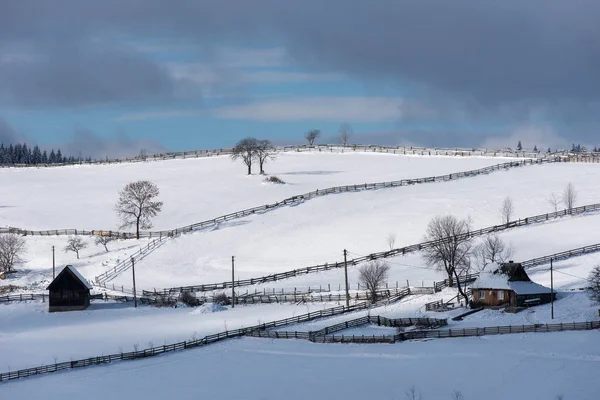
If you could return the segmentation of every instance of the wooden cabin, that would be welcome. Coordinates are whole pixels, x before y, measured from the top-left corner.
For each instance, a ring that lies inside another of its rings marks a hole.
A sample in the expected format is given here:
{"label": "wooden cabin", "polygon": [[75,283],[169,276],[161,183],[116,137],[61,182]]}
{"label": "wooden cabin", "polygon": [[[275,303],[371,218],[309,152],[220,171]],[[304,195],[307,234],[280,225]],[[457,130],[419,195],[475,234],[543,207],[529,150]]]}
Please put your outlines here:
{"label": "wooden cabin", "polygon": [[90,305],[90,292],[92,288],[91,284],[71,265],[67,265],[50,284],[47,288],[49,291],[49,312],[63,311],[84,310]]}
{"label": "wooden cabin", "polygon": [[551,293],[551,289],[543,286],[531,281],[526,272],[521,264],[510,261],[500,265],[496,264],[492,264],[486,267],[481,273],[478,279],[473,283],[471,287],[473,295],[472,307],[525,307],[552,302],[552,297],[556,298],[556,293]]}

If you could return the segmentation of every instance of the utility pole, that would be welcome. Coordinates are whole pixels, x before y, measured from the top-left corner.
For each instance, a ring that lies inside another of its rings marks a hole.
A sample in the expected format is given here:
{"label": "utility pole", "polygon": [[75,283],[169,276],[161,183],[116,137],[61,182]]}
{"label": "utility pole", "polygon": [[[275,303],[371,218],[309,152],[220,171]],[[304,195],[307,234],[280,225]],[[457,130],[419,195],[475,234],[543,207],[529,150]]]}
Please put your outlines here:
{"label": "utility pole", "polygon": [[131,257],[132,268],[133,280],[133,288],[134,304],[134,308],[137,308],[137,296],[136,289],[135,270],[135,262],[133,257]]}
{"label": "utility pole", "polygon": [[234,272],[235,266],[235,256],[232,256],[232,298],[231,302],[232,304],[232,308],[236,307],[235,306],[235,276]]}
{"label": "utility pole", "polygon": [[554,299],[553,280],[553,260],[551,257],[550,261],[551,283],[551,319],[554,319]]}
{"label": "utility pole", "polygon": [[52,265],[53,277],[53,281],[55,278],[55,246],[52,246]]}
{"label": "utility pole", "polygon": [[346,307],[349,307],[349,298],[350,300],[349,291],[348,275],[347,268],[347,250],[345,249],[343,250],[344,260],[344,265],[345,279],[345,283],[346,303]]}

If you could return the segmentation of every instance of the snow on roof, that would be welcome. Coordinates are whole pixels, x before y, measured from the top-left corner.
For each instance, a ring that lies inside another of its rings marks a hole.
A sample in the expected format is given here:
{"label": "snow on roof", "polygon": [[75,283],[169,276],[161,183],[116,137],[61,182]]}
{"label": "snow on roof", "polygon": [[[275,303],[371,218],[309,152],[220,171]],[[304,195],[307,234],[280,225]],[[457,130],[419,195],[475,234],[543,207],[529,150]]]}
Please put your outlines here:
{"label": "snow on roof", "polygon": [[508,275],[500,272],[499,266],[496,264],[489,264],[480,274],[480,275],[471,286],[472,289],[493,289],[510,290],[519,295],[524,295],[550,293],[550,289],[534,282],[528,281],[510,281]]}
{"label": "snow on roof", "polygon": [[543,286],[534,282],[529,282],[517,281],[515,282],[510,282],[510,288],[518,295],[543,294],[547,293],[551,293],[551,289]]}
{"label": "snow on roof", "polygon": [[89,290],[93,289],[92,285],[71,265],[67,265],[65,268],[70,270]]}

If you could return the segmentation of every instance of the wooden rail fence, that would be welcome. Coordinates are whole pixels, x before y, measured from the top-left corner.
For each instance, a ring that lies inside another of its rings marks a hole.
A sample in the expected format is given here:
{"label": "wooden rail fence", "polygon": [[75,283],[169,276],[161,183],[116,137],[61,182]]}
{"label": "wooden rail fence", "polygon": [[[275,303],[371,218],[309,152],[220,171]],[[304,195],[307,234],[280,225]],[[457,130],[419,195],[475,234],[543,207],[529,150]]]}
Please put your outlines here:
{"label": "wooden rail fence", "polygon": [[[282,280],[298,276],[341,268],[345,265],[343,261],[328,263],[305,267],[261,277],[240,280],[217,283],[183,286],[162,289],[160,292],[166,295],[183,292],[202,292],[232,288],[232,284],[236,287],[249,286]],[[596,203],[561,211],[537,215],[513,221],[506,224],[496,225],[468,232],[457,237],[457,239],[476,237],[498,232],[513,228],[526,226],[568,216],[580,215],[585,213],[594,212],[600,209],[600,203]],[[378,259],[399,256],[423,250],[443,242],[450,242],[456,238],[451,237],[437,241],[425,242],[387,251],[375,253],[348,260],[348,265],[353,266],[366,262]],[[436,283],[436,292],[447,286],[448,282],[446,280]]]}
{"label": "wooden rail fence", "polygon": [[[151,238],[161,238],[165,236],[171,237],[216,225],[220,223],[268,211],[282,206],[293,205],[321,196],[333,194],[406,186],[416,184],[454,180],[469,177],[490,173],[496,171],[525,166],[557,162],[560,159],[524,159],[522,160],[503,163],[474,170],[452,173],[440,176],[374,183],[368,183],[356,185],[349,185],[332,187],[290,197],[281,201],[231,213],[212,219],[170,230],[140,232],[140,237]],[[136,233],[126,232],[99,230],[87,230],[69,229],[33,231],[12,227],[0,229],[0,233],[14,233],[25,235],[55,236],[60,235],[108,236],[126,239],[136,238]]]}
{"label": "wooden rail fence", "polygon": [[30,368],[0,373],[0,382],[69,369],[105,364],[123,360],[132,360],[160,355],[165,353],[201,347],[230,338],[243,336],[253,331],[279,327],[294,323],[306,322],[321,318],[334,316],[365,309],[369,307],[366,303],[361,303],[348,307],[342,306],[313,312],[294,317],[283,319],[245,328],[236,329],[206,336],[204,338],[148,348],[139,351],[118,353],[46,365]]}

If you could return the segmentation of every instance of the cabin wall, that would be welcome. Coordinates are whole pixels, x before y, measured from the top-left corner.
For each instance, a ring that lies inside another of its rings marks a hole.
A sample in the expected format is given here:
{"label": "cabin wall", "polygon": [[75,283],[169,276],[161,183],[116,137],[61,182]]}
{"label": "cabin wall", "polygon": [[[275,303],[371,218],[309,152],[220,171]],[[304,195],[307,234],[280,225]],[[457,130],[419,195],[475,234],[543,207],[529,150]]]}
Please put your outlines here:
{"label": "cabin wall", "polygon": [[481,306],[486,307],[496,307],[510,304],[511,300],[511,295],[514,295],[514,292],[508,290],[490,289],[473,289],[473,306],[477,307]]}

